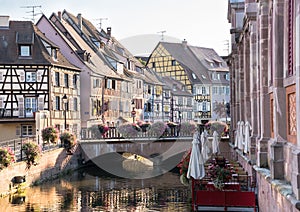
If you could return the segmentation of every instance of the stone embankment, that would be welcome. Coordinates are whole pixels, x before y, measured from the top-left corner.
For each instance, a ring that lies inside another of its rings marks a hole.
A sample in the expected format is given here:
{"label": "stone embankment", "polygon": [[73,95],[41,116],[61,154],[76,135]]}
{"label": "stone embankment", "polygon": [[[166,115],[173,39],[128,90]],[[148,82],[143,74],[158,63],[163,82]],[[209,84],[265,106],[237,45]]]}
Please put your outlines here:
{"label": "stone embankment", "polygon": [[73,154],[68,154],[64,148],[55,149],[47,152],[44,152],[38,162],[38,164],[27,169],[26,163],[23,161],[15,163],[8,167],[0,171],[0,177],[1,181],[0,186],[0,196],[9,195],[7,194],[15,193],[20,186],[27,187],[34,184],[53,179],[57,178],[69,172],[78,168],[80,159],[80,152],[76,145],[73,150]]}

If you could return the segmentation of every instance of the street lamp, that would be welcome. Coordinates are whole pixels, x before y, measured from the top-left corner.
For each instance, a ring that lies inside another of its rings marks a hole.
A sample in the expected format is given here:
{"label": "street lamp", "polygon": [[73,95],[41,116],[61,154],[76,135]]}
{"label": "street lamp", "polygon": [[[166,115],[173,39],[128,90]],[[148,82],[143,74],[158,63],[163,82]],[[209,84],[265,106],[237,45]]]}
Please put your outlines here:
{"label": "street lamp", "polygon": [[64,104],[64,127],[66,131],[67,127],[67,119],[66,121],[67,117],[67,113],[66,115],[67,108],[67,105],[68,99],[65,93],[64,96],[63,95],[62,100]]}
{"label": "street lamp", "polygon": [[132,110],[131,113],[133,120],[133,124],[135,121],[136,112],[135,109],[135,104],[133,99],[131,102],[132,106]]}

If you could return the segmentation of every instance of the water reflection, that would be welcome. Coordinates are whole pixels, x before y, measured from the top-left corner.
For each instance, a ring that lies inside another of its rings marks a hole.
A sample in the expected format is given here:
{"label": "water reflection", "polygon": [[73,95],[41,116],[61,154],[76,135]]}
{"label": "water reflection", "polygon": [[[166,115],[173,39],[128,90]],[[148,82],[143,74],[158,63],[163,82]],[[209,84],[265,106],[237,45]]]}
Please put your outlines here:
{"label": "water reflection", "polygon": [[77,172],[72,175],[62,179],[39,186],[34,187],[27,189],[25,193],[20,196],[9,196],[4,198],[0,198],[1,211],[92,211],[142,211],[190,211],[190,204],[188,203],[189,195],[188,187],[183,186],[179,180],[178,174],[170,172],[154,178],[144,179],[127,179],[111,176],[96,167],[91,167]]}

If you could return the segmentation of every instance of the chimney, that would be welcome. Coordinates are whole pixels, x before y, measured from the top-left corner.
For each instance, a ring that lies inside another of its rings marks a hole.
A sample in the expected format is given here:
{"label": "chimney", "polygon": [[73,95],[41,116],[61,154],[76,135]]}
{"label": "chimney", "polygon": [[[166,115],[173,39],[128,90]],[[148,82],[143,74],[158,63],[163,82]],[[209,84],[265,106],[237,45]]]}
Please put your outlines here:
{"label": "chimney", "polygon": [[78,26],[81,31],[82,29],[82,16],[80,12],[77,16],[78,22]]}
{"label": "chimney", "polygon": [[103,49],[104,49],[105,45],[106,44],[102,41],[100,41],[100,48]]}
{"label": "chimney", "polygon": [[187,47],[187,42],[185,38],[182,42],[182,44],[186,50]]}
{"label": "chimney", "polygon": [[107,34],[110,38],[111,36],[111,27],[107,27]]}
{"label": "chimney", "polygon": [[62,18],[62,12],[60,11],[58,11],[58,18],[61,22]]}
{"label": "chimney", "polygon": [[0,28],[9,28],[9,16],[0,16]]}

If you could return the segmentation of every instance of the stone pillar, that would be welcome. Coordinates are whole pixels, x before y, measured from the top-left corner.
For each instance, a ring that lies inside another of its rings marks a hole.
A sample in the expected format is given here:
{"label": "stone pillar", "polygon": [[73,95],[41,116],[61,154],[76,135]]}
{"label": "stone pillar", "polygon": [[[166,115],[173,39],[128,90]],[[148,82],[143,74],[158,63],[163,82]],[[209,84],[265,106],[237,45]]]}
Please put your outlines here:
{"label": "stone pillar", "polygon": [[[295,25],[295,33],[296,37],[295,42],[295,54],[296,61],[295,59],[296,77],[296,105],[297,114],[296,112],[297,128],[297,144],[299,147],[300,143],[300,91],[300,40],[300,2],[296,0],[295,5],[295,12],[296,16]],[[300,151],[298,150],[294,150],[293,152],[292,167],[292,177],[291,181],[293,192],[298,200],[300,199]]]}
{"label": "stone pillar", "polygon": [[250,60],[250,91],[251,113],[251,118],[250,123],[252,127],[252,132],[250,148],[250,159],[252,163],[252,164],[256,164],[256,145],[258,133],[258,125],[259,121],[258,110],[257,91],[258,87],[257,62],[257,41],[256,37],[257,35],[256,31],[257,23],[256,25],[256,20],[254,20],[250,22],[250,57],[249,62]]}
{"label": "stone pillar", "polygon": [[242,114],[243,116],[242,120],[244,120],[244,122],[249,121],[250,121],[251,117],[251,113],[252,113],[250,105],[250,42],[250,37],[249,39],[250,33],[245,33],[244,40],[244,53],[243,57],[244,67],[244,80],[243,87],[244,85],[243,105],[244,113]]}
{"label": "stone pillar", "polygon": [[283,15],[284,9],[284,4],[283,0],[274,0],[273,5],[273,14],[272,32],[273,36],[272,45],[272,70],[273,91],[274,101],[273,114],[274,138],[274,142],[271,146],[272,150],[274,154],[271,154],[270,162],[271,170],[271,176],[275,179],[284,179],[284,175],[283,148],[284,147],[283,143],[286,139],[286,101],[280,101],[281,99],[285,99],[285,88],[283,87],[284,69],[284,59],[283,55],[284,51],[284,31],[282,27],[284,24],[284,19]]}
{"label": "stone pillar", "polygon": [[270,101],[268,93],[268,43],[269,39],[268,28],[268,12],[269,14],[268,0],[261,0],[259,3],[259,26],[260,24],[259,33],[260,38],[259,43],[259,58],[260,62],[259,73],[259,90],[258,88],[259,95],[259,99],[260,115],[259,113],[261,131],[257,146],[258,155],[257,156],[257,165],[260,167],[268,167],[268,143],[270,136]]}
{"label": "stone pillar", "polygon": [[291,181],[293,192],[298,200],[300,199],[300,171],[299,173],[300,167],[300,151],[298,150],[294,150],[292,153],[292,162],[293,160],[292,168],[292,172]]}
{"label": "stone pillar", "polygon": [[278,179],[283,180],[284,178],[284,165],[283,148],[284,144],[283,143],[275,142],[271,145],[271,151],[270,166],[270,170],[272,179]]}
{"label": "stone pillar", "polygon": [[236,76],[235,72],[236,68],[236,54],[234,50],[232,53],[233,54],[232,56],[230,70],[230,85],[231,89],[230,96],[230,114],[231,118],[230,135],[231,140],[234,144],[235,135],[234,132],[236,131],[236,127],[238,119],[237,120],[236,105],[236,93],[233,91],[236,91]]}
{"label": "stone pillar", "polygon": [[235,82],[235,87],[234,94],[235,92],[234,111],[235,118],[236,124],[240,119],[240,97],[238,93],[239,87],[239,56],[237,53],[234,61],[235,63],[235,68],[234,72],[235,76],[234,80]]}
{"label": "stone pillar", "polygon": [[300,57],[300,2],[298,1],[296,1],[295,11],[296,16],[295,25],[295,32],[296,36],[295,43],[296,54],[295,58],[296,58],[295,62],[296,74],[296,102],[297,108],[296,106],[297,114],[296,112],[297,128],[297,144],[299,147],[300,143],[300,100]]}
{"label": "stone pillar", "polygon": [[239,121],[245,121],[244,112],[245,111],[244,106],[245,99],[244,96],[245,95],[244,90],[244,48],[243,43],[240,43],[239,46],[238,50],[239,54],[239,63],[238,74],[239,78],[238,85],[239,104],[240,102],[239,111],[239,117],[240,117]]}

